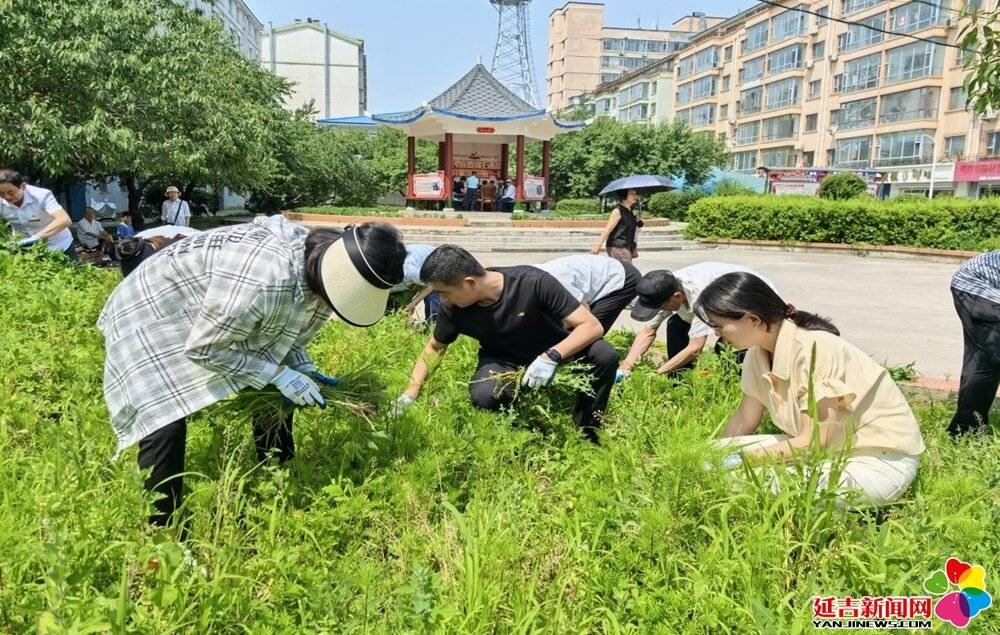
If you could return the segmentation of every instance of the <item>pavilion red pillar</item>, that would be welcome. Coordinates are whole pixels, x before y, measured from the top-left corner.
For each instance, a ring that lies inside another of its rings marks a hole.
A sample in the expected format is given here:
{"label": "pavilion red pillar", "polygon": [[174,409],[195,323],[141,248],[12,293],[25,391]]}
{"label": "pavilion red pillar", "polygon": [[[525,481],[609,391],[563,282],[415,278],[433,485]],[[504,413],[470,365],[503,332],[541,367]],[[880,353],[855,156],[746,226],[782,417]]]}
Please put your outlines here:
{"label": "pavilion red pillar", "polygon": [[501,144],[501,178],[505,180],[509,177],[509,144]]}
{"label": "pavilion red pillar", "polygon": [[413,187],[413,176],[415,173],[416,166],[415,145],[416,138],[410,135],[407,139],[407,197],[412,199],[415,195]]}
{"label": "pavilion red pillar", "polygon": [[440,141],[438,149],[438,171],[444,171],[445,167],[445,141]]}
{"label": "pavilion red pillar", "polygon": [[444,164],[443,168],[444,174],[445,204],[446,207],[451,205],[451,199],[453,191],[453,137],[452,133],[446,133],[444,142],[442,143],[443,149]]}
{"label": "pavilion red pillar", "polygon": [[516,139],[516,170],[515,175],[516,184],[517,200],[520,201],[524,199],[524,169],[525,137],[519,134]]}
{"label": "pavilion red pillar", "polygon": [[550,173],[550,141],[542,141],[542,174],[545,184],[545,199],[546,201],[550,200],[549,190],[550,191],[549,179]]}

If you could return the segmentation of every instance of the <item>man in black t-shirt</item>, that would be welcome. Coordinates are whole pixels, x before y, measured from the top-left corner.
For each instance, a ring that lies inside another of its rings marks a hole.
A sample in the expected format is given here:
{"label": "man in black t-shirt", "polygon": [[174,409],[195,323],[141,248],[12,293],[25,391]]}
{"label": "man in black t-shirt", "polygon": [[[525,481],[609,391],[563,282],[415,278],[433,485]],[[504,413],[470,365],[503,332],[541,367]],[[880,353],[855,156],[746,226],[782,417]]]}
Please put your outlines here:
{"label": "man in black t-shirt", "polygon": [[596,441],[600,415],[606,407],[614,381],[619,357],[615,349],[602,339],[604,330],[599,321],[550,274],[534,267],[524,266],[485,269],[468,251],[453,245],[444,245],[434,250],[423,263],[420,277],[444,298],[433,334],[413,369],[407,389],[397,400],[397,408],[404,408],[416,399],[430,373],[428,360],[435,366],[450,344],[463,334],[480,342],[477,368],[470,382],[471,401],[478,407],[494,411],[511,404],[514,396],[514,387],[491,379],[492,375],[528,366],[523,383],[530,387],[542,386],[550,381],[559,363],[564,360],[577,359],[592,366],[594,395],[579,394],[573,420],[589,439]]}

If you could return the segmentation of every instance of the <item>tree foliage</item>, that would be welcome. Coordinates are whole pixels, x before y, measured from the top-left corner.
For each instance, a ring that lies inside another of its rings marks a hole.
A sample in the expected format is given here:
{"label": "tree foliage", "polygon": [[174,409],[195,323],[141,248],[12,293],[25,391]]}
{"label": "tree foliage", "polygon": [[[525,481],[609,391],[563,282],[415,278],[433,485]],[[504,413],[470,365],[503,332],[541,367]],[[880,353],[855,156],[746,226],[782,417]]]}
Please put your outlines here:
{"label": "tree foliage", "polygon": [[966,90],[968,106],[977,114],[983,114],[989,109],[1000,109],[1000,49],[1000,30],[996,27],[1000,20],[1000,6],[995,3],[992,9],[970,11],[963,13],[962,24],[957,43],[964,51],[958,56],[964,67],[968,72],[964,84]]}
{"label": "tree foliage", "polygon": [[820,184],[818,194],[820,198],[835,200],[844,200],[854,198],[863,195],[867,193],[867,185],[864,179],[856,174],[849,172],[839,172],[828,176],[823,179]]}

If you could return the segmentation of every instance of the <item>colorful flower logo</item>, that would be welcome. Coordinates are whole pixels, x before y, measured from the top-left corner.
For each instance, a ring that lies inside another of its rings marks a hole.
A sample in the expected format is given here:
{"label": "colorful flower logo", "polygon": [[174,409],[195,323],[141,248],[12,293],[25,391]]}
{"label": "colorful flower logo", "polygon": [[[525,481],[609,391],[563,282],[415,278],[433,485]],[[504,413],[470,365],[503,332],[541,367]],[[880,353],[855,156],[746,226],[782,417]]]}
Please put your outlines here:
{"label": "colorful flower logo", "polygon": [[940,596],[933,611],[936,616],[958,628],[965,628],[974,617],[991,605],[993,599],[986,590],[985,577],[985,569],[980,565],[971,565],[956,558],[950,558],[946,561],[944,570],[937,569],[923,583],[924,589],[931,594]]}

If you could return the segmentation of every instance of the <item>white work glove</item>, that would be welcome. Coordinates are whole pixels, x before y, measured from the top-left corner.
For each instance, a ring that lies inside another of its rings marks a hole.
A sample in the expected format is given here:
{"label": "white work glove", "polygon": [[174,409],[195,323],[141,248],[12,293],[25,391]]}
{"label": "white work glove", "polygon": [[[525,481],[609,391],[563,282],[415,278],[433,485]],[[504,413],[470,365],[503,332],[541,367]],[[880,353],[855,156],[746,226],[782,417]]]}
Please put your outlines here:
{"label": "white work glove", "polygon": [[721,464],[722,469],[729,471],[739,468],[743,463],[743,459],[742,454],[736,453],[725,456],[722,461]]}
{"label": "white work glove", "polygon": [[395,400],[390,408],[390,416],[395,417],[401,416],[415,401],[413,398],[404,393],[402,394]]}
{"label": "white work glove", "polygon": [[274,376],[270,382],[278,388],[285,398],[297,405],[308,406],[314,405],[322,407],[326,405],[320,389],[314,381],[306,375],[298,371],[286,367]]}
{"label": "white work glove", "polygon": [[551,380],[555,372],[558,365],[555,361],[544,359],[540,355],[528,366],[521,384],[532,388],[536,388],[548,384]]}
{"label": "white work glove", "polygon": [[630,371],[619,368],[616,372],[615,379],[615,384],[617,384],[629,377]]}

